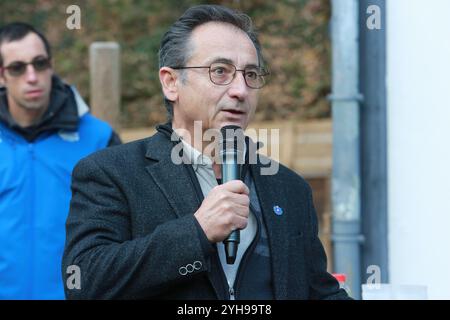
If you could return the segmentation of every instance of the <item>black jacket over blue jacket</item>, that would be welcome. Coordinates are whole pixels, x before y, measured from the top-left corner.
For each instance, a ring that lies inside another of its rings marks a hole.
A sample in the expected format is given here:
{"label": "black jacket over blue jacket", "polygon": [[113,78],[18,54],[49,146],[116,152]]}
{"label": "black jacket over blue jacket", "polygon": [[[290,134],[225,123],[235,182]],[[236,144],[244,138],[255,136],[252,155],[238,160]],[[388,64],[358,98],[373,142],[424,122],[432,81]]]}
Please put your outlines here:
{"label": "black jacket over blue jacket", "polygon": [[92,116],[87,106],[76,90],[54,77],[52,83],[51,99],[48,107],[40,121],[33,126],[25,128],[19,126],[9,112],[7,89],[0,89],[0,299],[65,299],[64,287],[60,274],[61,262],[65,241],[65,225],[71,197],[70,185],[72,169],[79,160],[96,151],[104,148],[111,143],[117,143],[118,138],[108,124]]}

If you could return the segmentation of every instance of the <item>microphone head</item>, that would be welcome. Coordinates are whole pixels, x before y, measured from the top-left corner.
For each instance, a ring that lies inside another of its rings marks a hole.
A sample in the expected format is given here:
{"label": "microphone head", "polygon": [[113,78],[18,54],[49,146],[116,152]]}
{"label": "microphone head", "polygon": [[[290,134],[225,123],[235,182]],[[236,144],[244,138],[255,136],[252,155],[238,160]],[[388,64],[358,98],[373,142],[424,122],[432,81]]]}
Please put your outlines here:
{"label": "microphone head", "polygon": [[233,153],[236,159],[243,159],[244,150],[245,142],[245,137],[243,129],[241,127],[234,125],[225,125],[220,130],[221,133],[219,145],[220,155],[224,162],[226,162],[225,158],[229,155]]}
{"label": "microphone head", "polygon": [[237,130],[242,130],[242,128],[236,125],[227,125],[225,126],[224,126],[220,129],[222,137],[222,139],[227,136],[227,132],[229,132],[229,134],[235,134],[233,133]]}
{"label": "microphone head", "polygon": [[242,153],[244,152],[245,138],[244,131],[241,127],[233,125],[229,125],[227,126],[223,126],[220,130],[220,140],[219,144],[220,148],[220,153],[227,152],[235,152]]}

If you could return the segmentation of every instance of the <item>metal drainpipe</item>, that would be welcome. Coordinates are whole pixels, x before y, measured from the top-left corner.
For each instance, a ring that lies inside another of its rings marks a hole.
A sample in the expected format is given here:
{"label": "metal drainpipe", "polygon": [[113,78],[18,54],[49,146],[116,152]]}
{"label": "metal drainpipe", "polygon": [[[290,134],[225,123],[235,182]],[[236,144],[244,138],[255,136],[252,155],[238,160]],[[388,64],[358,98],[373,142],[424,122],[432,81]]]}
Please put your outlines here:
{"label": "metal drainpipe", "polygon": [[334,272],[347,274],[347,284],[351,291],[351,296],[356,299],[360,299],[361,295],[361,263],[360,246],[363,239],[361,234],[360,189],[360,163],[359,102],[363,99],[358,89],[359,73],[359,35],[358,0],[332,0],[331,36],[332,40],[332,93],[329,98],[332,102],[333,132],[333,153],[332,196],[333,215],[332,226],[332,238],[334,250]]}

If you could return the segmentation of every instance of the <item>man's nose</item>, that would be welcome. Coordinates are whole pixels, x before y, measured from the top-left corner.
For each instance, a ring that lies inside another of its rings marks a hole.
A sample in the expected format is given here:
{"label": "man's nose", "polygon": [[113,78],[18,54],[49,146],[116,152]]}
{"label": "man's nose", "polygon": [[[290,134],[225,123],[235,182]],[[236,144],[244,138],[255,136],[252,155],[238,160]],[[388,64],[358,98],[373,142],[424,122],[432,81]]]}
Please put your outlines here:
{"label": "man's nose", "polygon": [[26,81],[30,83],[35,83],[37,80],[38,79],[36,70],[34,69],[33,65],[29,64],[31,65],[27,65],[26,74],[25,72]]}
{"label": "man's nose", "polygon": [[244,76],[244,72],[240,71],[236,71],[235,77],[234,78],[230,85],[229,93],[231,96],[236,98],[241,101],[245,99],[248,95],[248,92],[249,88],[246,83],[245,80]]}

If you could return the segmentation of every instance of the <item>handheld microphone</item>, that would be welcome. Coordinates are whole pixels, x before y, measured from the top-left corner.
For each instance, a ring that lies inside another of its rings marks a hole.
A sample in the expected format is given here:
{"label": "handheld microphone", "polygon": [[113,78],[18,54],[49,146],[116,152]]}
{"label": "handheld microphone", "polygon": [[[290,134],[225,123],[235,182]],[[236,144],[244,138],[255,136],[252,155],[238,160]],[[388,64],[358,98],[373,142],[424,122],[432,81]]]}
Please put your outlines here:
{"label": "handheld microphone", "polygon": [[[243,158],[244,146],[244,134],[242,128],[234,125],[228,125],[221,128],[221,140],[219,145],[220,149],[219,153],[222,161],[222,184],[232,180],[239,180],[241,177],[241,167],[239,162],[241,162]],[[240,240],[240,230],[233,230],[230,234],[223,242],[224,244],[227,264],[234,264],[237,255],[238,247]]]}

